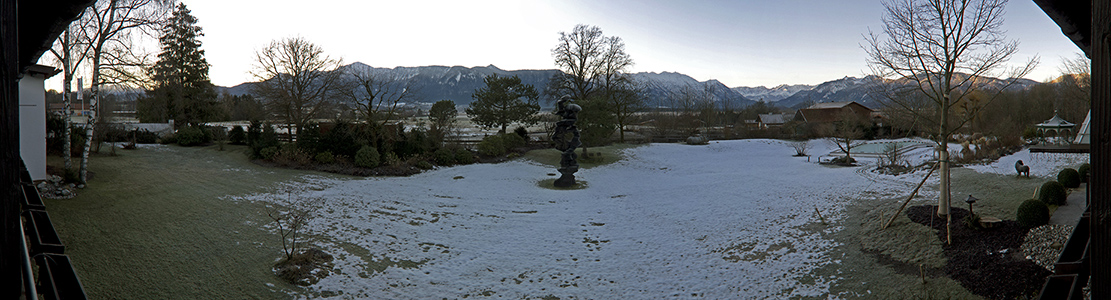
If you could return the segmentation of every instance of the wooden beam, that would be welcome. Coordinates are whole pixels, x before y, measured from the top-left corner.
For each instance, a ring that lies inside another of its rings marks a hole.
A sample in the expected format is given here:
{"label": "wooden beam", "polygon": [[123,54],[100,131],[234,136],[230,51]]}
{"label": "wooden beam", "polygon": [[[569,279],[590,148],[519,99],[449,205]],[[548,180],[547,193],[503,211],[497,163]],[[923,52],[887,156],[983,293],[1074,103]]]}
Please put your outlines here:
{"label": "wooden beam", "polygon": [[1091,291],[1092,299],[1111,299],[1111,234],[1111,39],[1111,1],[1092,1],[1091,20],[1091,48],[1089,53],[1091,60],[1091,107],[1092,117],[1090,125],[1091,133],[1091,155],[1092,173],[1090,178],[1092,219],[1091,217]]}
{"label": "wooden beam", "polygon": [[0,0],[0,299],[18,299],[22,288],[22,261],[19,239],[22,235],[19,229],[19,197],[22,196],[19,178],[20,171],[18,105],[18,81],[20,73],[18,42],[18,16],[16,0]]}

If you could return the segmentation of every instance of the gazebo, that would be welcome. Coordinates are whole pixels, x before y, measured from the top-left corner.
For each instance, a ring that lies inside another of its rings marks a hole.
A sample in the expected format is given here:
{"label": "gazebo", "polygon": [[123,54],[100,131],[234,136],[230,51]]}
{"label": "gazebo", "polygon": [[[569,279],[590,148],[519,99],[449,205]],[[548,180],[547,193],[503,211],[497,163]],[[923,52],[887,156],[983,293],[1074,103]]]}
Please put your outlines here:
{"label": "gazebo", "polygon": [[[1036,127],[1042,142],[1046,142],[1045,137],[1056,137],[1049,143],[1058,144],[1067,144],[1072,141],[1068,137],[1072,137],[1075,124],[1069,122],[1059,117],[1056,110],[1054,116],[1050,119],[1034,126]],[[1052,135],[1048,134],[1052,131]]]}

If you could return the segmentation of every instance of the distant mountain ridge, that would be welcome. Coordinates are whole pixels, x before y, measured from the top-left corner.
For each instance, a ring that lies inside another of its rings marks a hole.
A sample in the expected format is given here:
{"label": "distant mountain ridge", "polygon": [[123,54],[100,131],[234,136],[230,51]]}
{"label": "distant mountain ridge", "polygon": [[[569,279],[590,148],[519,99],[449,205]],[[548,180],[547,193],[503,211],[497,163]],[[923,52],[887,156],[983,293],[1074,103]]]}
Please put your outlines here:
{"label": "distant mountain ridge", "polygon": [[[469,105],[473,100],[470,96],[475,90],[485,86],[483,78],[492,74],[503,76],[517,76],[522,79],[522,83],[533,85],[537,90],[542,92],[550,78],[561,71],[554,69],[532,70],[503,70],[493,65],[483,67],[441,66],[434,66],[379,68],[356,62],[344,67],[347,68],[368,68],[376,70],[396,73],[406,78],[413,78],[420,90],[417,102],[433,102],[446,99],[451,100],[460,105]],[[735,107],[742,107],[755,103],[716,80],[700,82],[684,74],[672,72],[655,73],[650,71],[629,74],[636,80],[643,83],[648,87],[649,105],[655,106],[671,93],[680,91],[684,86],[693,86],[710,85],[714,90],[714,102],[728,101]],[[218,92],[226,92],[233,95],[249,94],[255,82],[249,82],[230,87],[218,87]]]}
{"label": "distant mountain ridge", "polygon": [[[848,76],[815,85],[781,85],[769,88],[763,86],[753,87],[740,86],[731,88],[716,80],[699,81],[685,74],[674,72],[639,72],[629,74],[634,80],[643,84],[647,89],[649,107],[666,107],[666,98],[688,87],[711,90],[714,103],[725,103],[734,108],[742,108],[762,100],[783,108],[797,109],[807,103],[844,102],[855,101],[871,108],[879,108],[879,103],[869,94],[874,85],[881,82],[878,76],[866,76],[862,78]],[[396,73],[406,78],[413,78],[420,91],[416,101],[428,103],[446,99],[454,101],[457,105],[469,105],[473,100],[470,96],[475,90],[485,86],[483,78],[492,74],[521,77],[523,83],[533,85],[537,90],[542,92],[550,78],[561,71],[554,69],[526,70],[503,70],[493,65],[478,67],[446,66],[430,66],[383,68],[373,67],[356,61],[345,68],[365,68]],[[218,91],[238,95],[249,94],[254,81],[230,87],[217,87]],[[1019,79],[1009,89],[1024,89],[1039,82],[1028,79]],[[992,88],[1002,87],[1009,79],[988,78],[987,87]],[[552,106],[548,101],[542,101],[542,106]]]}
{"label": "distant mountain ridge", "polygon": [[[777,106],[794,109],[803,108],[806,103],[847,102],[854,101],[873,109],[879,108],[882,104],[870,94],[875,86],[883,81],[878,76],[867,76],[860,78],[847,76],[843,78],[825,82],[807,90],[802,90],[788,97],[773,103]],[[1020,78],[1006,90],[1022,90],[1039,83],[1032,80]],[[985,84],[986,89],[999,89],[1012,79],[1001,79],[987,77]]]}
{"label": "distant mountain ridge", "polygon": [[780,100],[785,99],[801,91],[809,90],[815,87],[814,85],[797,84],[793,85],[782,84],[771,88],[768,88],[764,86],[750,87],[742,86],[732,88],[733,90],[750,99],[755,101],[776,102]]}

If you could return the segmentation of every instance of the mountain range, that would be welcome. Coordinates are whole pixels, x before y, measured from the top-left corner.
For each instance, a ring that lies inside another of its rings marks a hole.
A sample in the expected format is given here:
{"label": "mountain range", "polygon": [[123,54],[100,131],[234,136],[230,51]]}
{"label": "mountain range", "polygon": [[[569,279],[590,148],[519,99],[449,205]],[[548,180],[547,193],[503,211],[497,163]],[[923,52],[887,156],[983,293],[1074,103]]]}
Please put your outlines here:
{"label": "mountain range", "polygon": [[[410,78],[420,90],[416,101],[429,103],[445,99],[454,101],[457,105],[469,105],[473,100],[471,96],[474,91],[485,86],[483,78],[492,74],[503,76],[518,76],[524,84],[529,84],[541,92],[547,85],[550,78],[561,71],[555,69],[535,70],[503,70],[493,65],[483,67],[435,66],[379,68],[356,62],[344,67],[355,69],[371,69],[375,71],[392,73],[403,78]],[[647,90],[650,106],[657,106],[663,103],[662,99],[689,86],[701,89],[707,85],[713,92],[713,102],[726,102],[733,107],[743,107],[755,103],[715,79],[701,82],[685,74],[670,72],[657,73],[651,72],[630,73],[637,82],[643,83]],[[250,94],[254,81],[230,87],[218,87],[218,92],[226,92],[233,95]],[[555,105],[550,101],[540,101],[546,106]]]}
{"label": "mountain range", "polygon": [[[666,107],[665,99],[684,90],[693,88],[699,91],[709,91],[713,102],[731,107],[745,107],[759,101],[764,101],[782,108],[797,109],[810,103],[839,102],[855,101],[869,107],[878,108],[878,103],[868,95],[871,87],[880,82],[880,77],[868,76],[861,78],[848,76],[816,85],[781,85],[769,88],[763,86],[753,87],[729,87],[716,80],[699,81],[685,74],[673,72],[639,72],[630,74],[632,78],[647,89],[648,107]],[[454,101],[458,105],[469,105],[473,100],[470,94],[484,86],[483,78],[492,74],[503,76],[518,76],[526,84],[530,84],[540,92],[545,88],[549,79],[561,71],[554,69],[530,70],[503,70],[493,65],[482,67],[434,66],[379,68],[356,62],[344,67],[356,69],[372,69],[376,71],[393,73],[399,77],[412,79],[419,90],[416,101],[429,103],[445,99]],[[233,95],[249,94],[254,83],[249,82],[230,87],[218,87],[218,92],[226,92]],[[1038,82],[1020,78],[1010,89],[1023,89]],[[1001,86],[1006,80],[989,78],[989,86]],[[545,106],[555,105],[549,99],[540,103]]]}

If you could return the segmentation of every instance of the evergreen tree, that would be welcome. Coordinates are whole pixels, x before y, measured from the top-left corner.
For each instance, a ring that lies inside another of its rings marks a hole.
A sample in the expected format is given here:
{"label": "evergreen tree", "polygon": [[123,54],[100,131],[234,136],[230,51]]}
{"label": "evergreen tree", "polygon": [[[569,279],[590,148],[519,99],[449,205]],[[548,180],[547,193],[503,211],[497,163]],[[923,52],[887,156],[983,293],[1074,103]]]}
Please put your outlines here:
{"label": "evergreen tree", "polygon": [[465,111],[472,119],[474,123],[487,128],[500,127],[499,133],[505,133],[508,124],[513,123],[535,124],[537,119],[533,116],[540,110],[538,102],[539,94],[533,86],[528,84],[523,84],[518,76],[508,77],[499,77],[495,73],[484,78],[486,86],[475,91],[472,96],[475,100]]}
{"label": "evergreen tree", "polygon": [[205,59],[198,37],[203,35],[201,27],[196,25],[197,21],[183,3],[179,3],[175,10],[162,29],[159,40],[162,46],[162,52],[158,55],[159,59],[151,69],[152,77],[156,85],[146,100],[151,102],[144,106],[149,112],[140,112],[140,116],[147,116],[158,120],[142,120],[144,121],[165,121],[172,118],[178,126],[202,124],[212,117],[216,110],[216,94],[208,76],[209,65]]}

